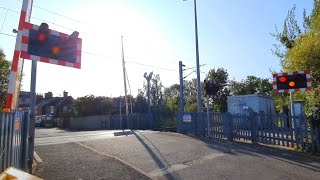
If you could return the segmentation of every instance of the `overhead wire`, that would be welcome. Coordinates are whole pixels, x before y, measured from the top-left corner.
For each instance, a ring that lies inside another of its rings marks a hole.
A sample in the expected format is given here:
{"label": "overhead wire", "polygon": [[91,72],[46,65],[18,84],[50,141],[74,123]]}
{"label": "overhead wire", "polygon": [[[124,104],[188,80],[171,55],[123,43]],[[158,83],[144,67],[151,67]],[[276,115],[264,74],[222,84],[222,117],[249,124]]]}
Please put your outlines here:
{"label": "overhead wire", "polygon": [[[34,5],[32,6],[37,8],[48,12],[65,18],[81,24],[85,24],[84,23],[80,21],[75,19],[61,14],[41,7],[33,4]],[[133,61],[125,61],[128,63],[144,66],[149,67],[151,67],[168,71],[178,72],[177,70],[165,68],[157,66],[145,64]],[[37,17],[31,16],[31,18],[35,19],[48,23],[64,28],[70,30],[75,31],[67,27],[57,24],[56,23],[45,20],[42,19]],[[19,12],[8,8],[2,7],[0,7],[2,9],[16,13],[20,14],[19,13]],[[106,57],[95,53],[84,51],[81,52],[92,55]],[[9,36],[16,37],[16,36],[4,33],[0,33],[1,34]],[[23,2],[22,0],[18,0],[16,1]]]}
{"label": "overhead wire", "polygon": [[0,35],[4,35],[14,37],[15,37],[17,36],[5,33],[0,32]]}
{"label": "overhead wire", "polygon": [[[60,16],[73,21],[75,22],[82,23],[81,21],[75,19],[61,14],[47,9],[45,8],[43,8],[39,6],[33,4],[33,7],[35,7],[44,11],[49,12],[56,15]],[[16,1],[23,2],[22,0],[18,0]]]}
{"label": "overhead wire", "polygon": [[[195,65],[194,67],[190,67],[190,68],[183,69],[183,71],[191,69],[195,69],[196,67]],[[201,64],[200,67],[203,66],[207,65],[205,64]]]}
{"label": "overhead wire", "polygon": [[177,70],[165,68],[157,66],[145,64],[133,61],[126,61],[126,63],[130,63],[144,66],[149,67],[157,68],[160,69],[170,71],[179,72]]}
{"label": "overhead wire", "polygon": [[[33,16],[31,16],[31,19],[35,19],[46,23],[53,24],[53,25],[69,30],[74,31],[76,30],[60,25],[61,24],[57,24],[53,22],[46,20]],[[20,12],[4,7],[1,7],[0,5],[0,9],[5,9],[5,10],[13,12],[17,14],[20,14]],[[80,34],[84,34],[86,33],[82,33]]]}
{"label": "overhead wire", "polygon": [[194,70],[187,75],[182,78],[184,79],[193,73],[197,72],[195,71],[197,70]]}
{"label": "overhead wire", "polygon": [[8,13],[8,9],[4,18],[4,20],[1,27],[0,31],[1,33],[4,26]]}

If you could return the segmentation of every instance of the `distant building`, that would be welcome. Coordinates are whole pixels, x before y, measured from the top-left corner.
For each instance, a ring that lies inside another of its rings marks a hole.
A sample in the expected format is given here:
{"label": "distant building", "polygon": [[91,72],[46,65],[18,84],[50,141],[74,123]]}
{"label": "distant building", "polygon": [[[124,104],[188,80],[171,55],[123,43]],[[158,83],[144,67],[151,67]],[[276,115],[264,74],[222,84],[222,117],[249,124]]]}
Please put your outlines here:
{"label": "distant building", "polygon": [[[22,110],[27,110],[29,109],[30,101],[30,92],[24,91],[20,91],[19,95],[18,104],[19,108],[24,109]],[[43,99],[43,95],[41,94],[37,94],[36,97],[36,103]]]}
{"label": "distant building", "polygon": [[36,116],[41,116],[45,115],[48,116],[50,115],[56,117],[60,117],[64,116],[62,114],[66,112],[71,112],[74,101],[73,97],[72,96],[68,96],[68,92],[65,92],[64,90],[62,97],[53,97],[53,96],[52,92],[49,92],[45,93],[45,97],[36,104],[36,107],[37,111]]}

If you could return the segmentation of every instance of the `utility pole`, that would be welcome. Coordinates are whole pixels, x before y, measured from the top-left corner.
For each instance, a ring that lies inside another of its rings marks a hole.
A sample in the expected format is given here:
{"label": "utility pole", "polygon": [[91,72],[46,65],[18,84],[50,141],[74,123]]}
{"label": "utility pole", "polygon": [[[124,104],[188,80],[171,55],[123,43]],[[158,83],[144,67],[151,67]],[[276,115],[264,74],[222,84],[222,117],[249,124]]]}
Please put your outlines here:
{"label": "utility pole", "polygon": [[120,111],[120,117],[119,115],[120,119],[120,129],[122,129],[122,106],[121,99],[122,101],[121,96],[121,94],[119,98],[120,101],[119,105],[120,103],[120,109],[119,113]]}
{"label": "utility pole", "polygon": [[122,57],[123,73],[124,82],[125,96],[125,103],[126,111],[126,115],[128,115],[128,102],[127,93],[126,78],[125,63],[124,59],[124,55],[123,40],[123,36],[121,36],[122,52]]}
{"label": "utility pole", "polygon": [[183,76],[183,71],[182,67],[184,66],[182,63],[182,61],[179,61],[179,71],[180,87],[180,112],[183,113],[184,111],[184,91]]}
{"label": "utility pole", "polygon": [[196,58],[197,74],[197,91],[198,107],[198,112],[202,112],[202,101],[201,92],[200,75],[200,71],[199,58],[199,54],[198,37],[198,32],[197,17],[197,13],[196,0],[194,0],[194,7],[195,23],[195,32],[196,48]]}
{"label": "utility pole", "polygon": [[133,113],[133,109],[132,96],[131,91],[130,82],[128,78],[128,74],[126,70],[126,76],[128,83],[129,89],[130,99],[130,103],[131,109],[130,107],[131,111],[131,115]]}
{"label": "utility pole", "polygon": [[[160,112],[159,111],[159,103],[160,99],[158,99],[159,97],[158,86],[158,82],[156,78],[155,82],[156,80],[156,90],[157,104],[157,112]],[[159,114],[160,113],[158,113],[158,114]]]}

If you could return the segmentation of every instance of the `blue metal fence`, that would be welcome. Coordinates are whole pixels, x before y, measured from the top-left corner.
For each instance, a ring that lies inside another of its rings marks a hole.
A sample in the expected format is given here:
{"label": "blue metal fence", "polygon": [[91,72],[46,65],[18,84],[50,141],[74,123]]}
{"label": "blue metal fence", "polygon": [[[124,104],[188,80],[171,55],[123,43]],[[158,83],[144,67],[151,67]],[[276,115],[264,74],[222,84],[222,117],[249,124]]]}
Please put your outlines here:
{"label": "blue metal fence", "polygon": [[27,144],[28,146],[27,138],[28,120],[27,122],[28,117],[27,113],[20,111],[13,111],[8,113],[0,113],[0,172],[2,172],[8,167],[12,166],[20,169],[27,170]]}
{"label": "blue metal fence", "polygon": [[[232,140],[250,141],[254,143],[258,143],[278,145],[314,152],[316,151],[320,152],[320,142],[319,123],[315,123],[314,121],[310,121],[304,116],[291,117],[284,114],[262,114],[253,113],[245,115],[244,114],[238,115],[232,115],[228,113],[223,114],[215,113],[209,113],[209,125],[208,122],[206,113],[180,113],[178,116],[178,132],[193,135],[208,136],[216,138],[224,138]],[[191,119],[187,118],[191,115]]]}
{"label": "blue metal fence", "polygon": [[143,114],[137,113],[136,114],[122,115],[112,115],[110,118],[110,128],[113,129],[142,129],[140,130],[152,129],[153,127],[153,123],[154,119],[151,113],[147,114]]}

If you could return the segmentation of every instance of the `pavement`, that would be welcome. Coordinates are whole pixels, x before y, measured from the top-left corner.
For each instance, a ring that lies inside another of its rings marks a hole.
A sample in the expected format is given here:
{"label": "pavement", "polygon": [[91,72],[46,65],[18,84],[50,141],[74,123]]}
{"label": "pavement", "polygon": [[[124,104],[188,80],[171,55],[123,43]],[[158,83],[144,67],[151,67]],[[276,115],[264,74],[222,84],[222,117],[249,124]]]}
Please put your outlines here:
{"label": "pavement", "polygon": [[[39,144],[34,148],[43,161],[35,175],[45,179],[282,179],[319,179],[320,173],[320,160],[309,156],[304,156],[289,150],[272,148],[258,145],[238,143],[232,143],[206,139],[205,141],[175,133],[162,132],[134,131],[127,130],[123,131],[113,132],[114,137],[104,136],[102,132],[97,132],[97,136],[101,135],[104,138],[88,139],[83,139],[83,141],[79,141],[79,135],[72,143],[70,139],[57,143]],[[65,136],[72,136],[75,132],[69,133],[65,132]],[[91,134],[96,132],[84,132],[81,134],[85,137],[86,133]],[[41,138],[54,138],[55,136],[47,136]]]}

